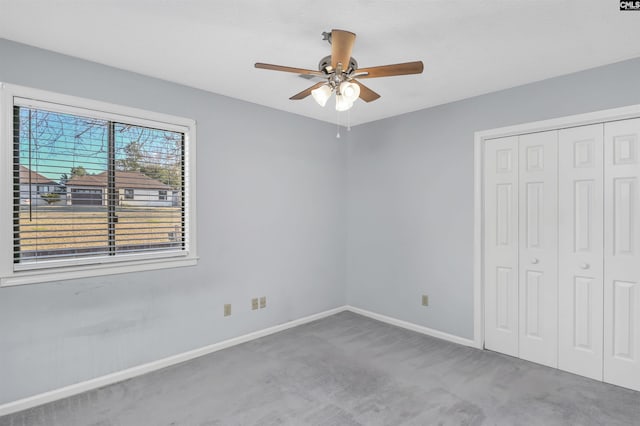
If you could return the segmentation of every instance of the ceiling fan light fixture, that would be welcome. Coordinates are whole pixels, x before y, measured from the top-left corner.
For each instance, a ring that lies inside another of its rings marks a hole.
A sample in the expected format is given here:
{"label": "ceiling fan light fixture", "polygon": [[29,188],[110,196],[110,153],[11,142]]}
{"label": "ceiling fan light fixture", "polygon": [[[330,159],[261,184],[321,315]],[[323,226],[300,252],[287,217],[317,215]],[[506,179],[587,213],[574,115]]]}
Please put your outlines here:
{"label": "ceiling fan light fixture", "polygon": [[349,110],[353,105],[353,102],[350,101],[343,95],[336,94],[336,111],[340,112]]}
{"label": "ceiling fan light fixture", "polygon": [[340,83],[340,91],[341,95],[351,103],[355,102],[358,98],[360,94],[360,88],[357,84],[350,82],[344,82]]}
{"label": "ceiling fan light fixture", "polygon": [[311,91],[311,93],[314,99],[321,107],[325,106],[332,93],[332,89],[327,85],[324,85],[320,87]]}

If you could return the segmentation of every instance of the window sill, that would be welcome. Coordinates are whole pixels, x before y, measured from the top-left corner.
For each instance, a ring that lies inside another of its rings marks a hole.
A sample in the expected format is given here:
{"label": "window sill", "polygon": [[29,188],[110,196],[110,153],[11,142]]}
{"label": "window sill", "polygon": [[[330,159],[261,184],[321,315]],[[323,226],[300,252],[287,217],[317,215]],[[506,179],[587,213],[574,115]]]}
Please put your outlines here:
{"label": "window sill", "polygon": [[6,276],[0,277],[0,287],[5,287],[30,284],[103,276],[173,268],[193,266],[197,265],[198,257],[184,257],[178,258],[174,257],[170,258],[125,261],[111,264],[106,264],[78,266],[57,268],[48,268],[18,271]]}

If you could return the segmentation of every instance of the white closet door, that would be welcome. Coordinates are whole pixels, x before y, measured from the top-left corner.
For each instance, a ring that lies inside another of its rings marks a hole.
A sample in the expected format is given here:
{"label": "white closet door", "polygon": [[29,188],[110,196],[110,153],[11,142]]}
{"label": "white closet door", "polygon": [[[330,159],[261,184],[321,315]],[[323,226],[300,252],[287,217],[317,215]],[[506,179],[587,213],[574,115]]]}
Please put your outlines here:
{"label": "white closet door", "polygon": [[640,181],[639,145],[640,141],[640,119],[631,119],[605,124],[605,263],[604,286],[604,381],[640,391]]}
{"label": "white closet door", "polygon": [[557,304],[557,266],[558,246],[557,197],[558,183],[557,130],[523,135],[519,139],[519,255],[519,356],[524,359],[557,368],[558,327]]}
{"label": "white closet door", "polygon": [[518,183],[518,137],[508,137],[485,141],[485,187],[484,210],[485,236],[484,240],[485,266],[484,276],[485,288],[485,348],[518,357]]}
{"label": "white closet door", "polygon": [[602,381],[603,303],[603,124],[560,130],[559,135],[559,292],[559,355],[558,366],[561,369]]}

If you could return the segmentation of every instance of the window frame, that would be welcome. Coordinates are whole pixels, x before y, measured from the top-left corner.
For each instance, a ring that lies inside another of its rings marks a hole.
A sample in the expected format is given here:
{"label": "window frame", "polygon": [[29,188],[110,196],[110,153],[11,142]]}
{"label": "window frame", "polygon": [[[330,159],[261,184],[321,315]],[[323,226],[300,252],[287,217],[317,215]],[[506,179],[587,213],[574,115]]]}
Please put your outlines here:
{"label": "window frame", "polygon": [[[0,82],[0,200],[5,200],[0,208],[0,287],[99,276],[196,265],[198,260],[196,238],[196,124],[195,120],[119,105]],[[182,252],[125,254],[118,256],[69,259],[25,265],[13,263],[13,201],[13,169],[13,109],[16,104],[20,106],[43,109],[56,112],[73,114],[184,133],[184,183],[185,223],[184,228],[185,248]]]}

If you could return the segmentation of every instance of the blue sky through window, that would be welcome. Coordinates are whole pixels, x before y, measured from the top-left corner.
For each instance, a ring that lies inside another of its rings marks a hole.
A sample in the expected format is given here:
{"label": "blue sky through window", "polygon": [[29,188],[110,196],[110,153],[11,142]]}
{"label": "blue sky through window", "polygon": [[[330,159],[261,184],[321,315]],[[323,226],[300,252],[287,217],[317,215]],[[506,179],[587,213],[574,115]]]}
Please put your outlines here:
{"label": "blue sky through window", "polygon": [[[72,167],[83,167],[88,174],[98,174],[106,171],[108,163],[108,121],[74,115],[20,107],[19,116],[19,154],[20,164],[56,182],[63,180],[63,175],[70,179]],[[181,186],[182,154],[182,133],[118,123],[114,124],[115,153],[116,170],[136,170],[176,187]]]}

